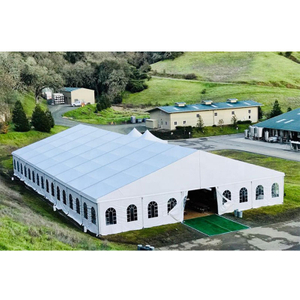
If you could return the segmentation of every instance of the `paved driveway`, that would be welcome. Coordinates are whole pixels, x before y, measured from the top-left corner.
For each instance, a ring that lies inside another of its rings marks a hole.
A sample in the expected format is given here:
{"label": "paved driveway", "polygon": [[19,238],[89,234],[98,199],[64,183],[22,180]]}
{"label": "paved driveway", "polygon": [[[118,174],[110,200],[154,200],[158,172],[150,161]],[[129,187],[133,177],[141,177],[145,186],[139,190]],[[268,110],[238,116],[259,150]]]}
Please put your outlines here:
{"label": "paved driveway", "polygon": [[264,226],[246,229],[241,231],[228,233],[212,237],[203,238],[191,241],[159,248],[156,250],[300,250],[300,217],[298,220],[285,222]]}
{"label": "paved driveway", "polygon": [[271,143],[260,141],[245,139],[243,134],[233,134],[235,135],[212,136],[212,137],[183,140],[170,141],[169,143],[186,147],[207,151],[226,149],[232,149],[261,154],[287,159],[291,160],[300,161],[300,152],[296,152],[290,149],[290,146],[287,144]]}

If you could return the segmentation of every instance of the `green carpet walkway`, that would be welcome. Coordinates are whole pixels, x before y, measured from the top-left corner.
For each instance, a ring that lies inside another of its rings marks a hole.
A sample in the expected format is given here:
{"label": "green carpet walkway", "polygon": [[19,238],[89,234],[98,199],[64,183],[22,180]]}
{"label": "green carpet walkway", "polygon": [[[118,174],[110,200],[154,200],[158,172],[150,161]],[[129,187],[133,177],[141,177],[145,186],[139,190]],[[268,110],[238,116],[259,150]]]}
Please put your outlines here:
{"label": "green carpet walkway", "polygon": [[202,217],[186,220],[183,223],[209,236],[211,236],[240,230],[250,228],[246,226],[227,219],[223,217],[216,215],[211,215],[203,217]]}

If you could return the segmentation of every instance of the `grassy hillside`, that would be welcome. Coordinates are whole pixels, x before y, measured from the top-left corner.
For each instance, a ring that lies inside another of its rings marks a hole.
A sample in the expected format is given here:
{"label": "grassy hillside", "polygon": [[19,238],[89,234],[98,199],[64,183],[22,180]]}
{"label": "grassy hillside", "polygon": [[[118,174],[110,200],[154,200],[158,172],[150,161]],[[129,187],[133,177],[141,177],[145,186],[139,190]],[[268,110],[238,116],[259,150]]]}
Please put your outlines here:
{"label": "grassy hillside", "polygon": [[276,86],[296,86],[300,87],[300,65],[285,57],[275,52],[187,52],[173,61],[169,60],[161,61],[151,65],[153,71],[160,73],[175,74],[186,74],[193,73],[197,75],[199,80],[218,82],[232,82],[261,83],[270,84]]}
{"label": "grassy hillside", "polygon": [[[300,90],[295,89],[246,84],[205,83],[197,81],[190,81],[182,79],[158,78],[153,78],[147,83],[149,88],[139,93],[131,94],[127,94],[122,103],[131,103],[135,105],[147,104],[156,105],[172,105],[176,102],[183,101],[187,103],[198,103],[205,99],[211,99],[217,102],[224,101],[228,98],[236,97],[241,100],[251,99],[263,104],[264,104],[263,110],[266,111],[271,110],[273,104],[276,99],[278,100],[283,110],[286,111],[287,107],[295,108],[299,106],[300,100]],[[205,94],[202,93],[205,88]]]}

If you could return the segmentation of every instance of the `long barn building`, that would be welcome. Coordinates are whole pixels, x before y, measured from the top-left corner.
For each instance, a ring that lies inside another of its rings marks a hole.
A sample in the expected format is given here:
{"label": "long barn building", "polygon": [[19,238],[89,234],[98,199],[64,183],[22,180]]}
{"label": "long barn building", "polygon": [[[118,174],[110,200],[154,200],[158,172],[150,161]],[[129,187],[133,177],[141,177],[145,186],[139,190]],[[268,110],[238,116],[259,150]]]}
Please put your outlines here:
{"label": "long barn building", "polygon": [[105,235],[184,221],[185,206],[188,200],[201,203],[205,199],[210,199],[213,212],[220,215],[237,209],[242,210],[258,207],[283,203],[284,187],[284,173],[223,157],[202,151],[164,143],[147,132],[141,136],[136,130],[127,136],[85,125],[79,125],[52,136],[12,152],[13,157],[14,175],[52,203],[54,209],[60,210],[83,226],[84,230],[100,235]]}

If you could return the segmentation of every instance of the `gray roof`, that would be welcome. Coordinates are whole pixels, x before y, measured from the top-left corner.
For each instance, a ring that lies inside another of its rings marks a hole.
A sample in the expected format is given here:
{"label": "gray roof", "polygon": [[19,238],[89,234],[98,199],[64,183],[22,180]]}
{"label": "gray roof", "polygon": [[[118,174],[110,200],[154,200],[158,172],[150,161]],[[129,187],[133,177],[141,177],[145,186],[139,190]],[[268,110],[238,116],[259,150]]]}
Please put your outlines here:
{"label": "gray roof", "polygon": [[81,194],[86,195],[90,200],[95,202],[100,198],[116,190],[175,162],[197,151],[198,150],[147,140],[143,136],[139,137],[134,137],[100,129],[90,126],[82,125],[78,125],[52,136],[17,150],[13,152],[13,155],[21,159],[70,188],[76,190]]}
{"label": "gray roof", "polygon": [[62,91],[71,92],[75,90],[79,89],[81,88],[69,87],[65,87],[61,89]]}
{"label": "gray roof", "polygon": [[267,120],[259,123],[254,126],[261,127],[272,129],[282,130],[300,132],[300,108],[299,108],[286,113],[285,113]]}
{"label": "gray roof", "polygon": [[255,107],[263,105],[253,100],[242,100],[244,101],[239,101],[236,103],[220,102],[212,103],[211,105],[199,104],[190,104],[183,107],[173,106],[161,106],[148,111],[150,112],[157,109],[158,109],[165,112],[166,113],[172,113],[193,112],[197,112],[211,110],[216,110],[231,109],[249,107]]}

